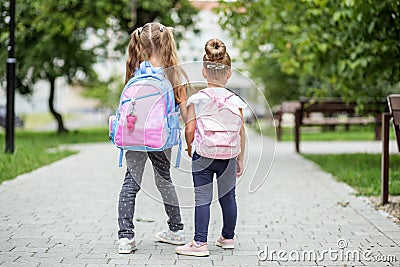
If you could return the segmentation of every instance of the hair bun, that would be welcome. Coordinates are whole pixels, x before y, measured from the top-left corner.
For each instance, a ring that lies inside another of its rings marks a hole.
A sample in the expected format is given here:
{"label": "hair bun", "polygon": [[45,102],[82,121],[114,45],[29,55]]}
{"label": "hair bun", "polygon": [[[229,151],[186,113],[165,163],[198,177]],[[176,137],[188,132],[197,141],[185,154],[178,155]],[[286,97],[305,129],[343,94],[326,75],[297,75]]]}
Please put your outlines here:
{"label": "hair bun", "polygon": [[226,47],[224,43],[221,40],[217,39],[212,39],[208,41],[205,46],[205,51],[208,58],[208,59],[212,61],[219,60],[223,59],[226,53]]}

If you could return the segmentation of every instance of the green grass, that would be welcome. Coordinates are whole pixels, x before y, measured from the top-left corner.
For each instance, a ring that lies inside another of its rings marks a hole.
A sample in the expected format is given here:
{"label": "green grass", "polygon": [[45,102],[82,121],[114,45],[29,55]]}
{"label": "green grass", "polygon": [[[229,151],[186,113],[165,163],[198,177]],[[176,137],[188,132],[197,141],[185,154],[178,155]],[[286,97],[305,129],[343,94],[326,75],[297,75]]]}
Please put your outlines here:
{"label": "green grass", "polygon": [[[378,196],[381,192],[381,154],[365,154],[359,153],[357,154],[345,154],[329,155],[303,154],[304,157],[315,162],[317,164],[326,172],[330,173],[340,181],[342,181],[348,184],[357,190],[360,195],[369,196]],[[394,195],[400,195],[400,155],[395,154],[390,156],[389,181],[389,194]]]}
{"label": "green grass", "polygon": [[[347,183],[358,191],[358,194],[368,196],[376,196],[381,194],[381,154],[332,154],[328,155],[314,154],[301,154],[306,158],[313,161],[320,166],[323,171],[330,173],[340,181]],[[343,126],[337,126],[335,131],[325,131],[320,127],[305,127],[301,128],[301,142],[306,141],[346,141],[375,140],[375,127],[371,125],[369,126],[351,126],[348,132]],[[390,156],[390,166],[389,193],[393,195],[400,195],[400,155],[396,154]],[[282,141],[290,141],[294,142],[293,128],[287,127],[282,128]],[[261,124],[262,134],[271,137],[275,137],[275,127],[269,127],[265,124]],[[395,139],[394,134],[392,129],[390,129],[390,138]]]}
{"label": "green grass", "polygon": [[94,129],[84,129],[76,131],[72,131],[66,134],[58,134],[54,132],[33,132],[18,130],[16,131],[15,140],[15,150],[13,154],[5,153],[5,134],[4,130],[0,131],[0,183],[6,180],[12,179],[23,173],[29,172],[40,167],[61,159],[78,152],[68,149],[60,149],[58,145],[67,144],[71,144],[97,142],[108,142],[108,130],[105,128],[96,128]]}
{"label": "green grass", "polygon": [[[375,140],[375,130],[374,126],[356,126],[352,125],[348,131],[345,130],[344,126],[337,126],[335,130],[331,131],[323,130],[322,127],[302,127],[300,136],[301,142],[304,141],[362,141]],[[294,128],[290,127],[282,127],[282,141],[294,141]],[[273,127],[261,126],[263,134],[270,137],[275,137],[275,130]],[[390,130],[390,138],[394,140],[394,135],[392,130]],[[259,132],[260,132],[260,129],[254,128]]]}
{"label": "green grass", "polygon": [[[56,124],[56,122],[53,116],[50,112],[46,112],[48,113],[32,113],[24,114],[21,116],[23,119],[25,123],[24,128],[28,130],[35,129],[43,129],[48,125],[53,123]],[[64,121],[67,121],[75,118],[77,116],[69,114],[64,114],[63,117]]]}

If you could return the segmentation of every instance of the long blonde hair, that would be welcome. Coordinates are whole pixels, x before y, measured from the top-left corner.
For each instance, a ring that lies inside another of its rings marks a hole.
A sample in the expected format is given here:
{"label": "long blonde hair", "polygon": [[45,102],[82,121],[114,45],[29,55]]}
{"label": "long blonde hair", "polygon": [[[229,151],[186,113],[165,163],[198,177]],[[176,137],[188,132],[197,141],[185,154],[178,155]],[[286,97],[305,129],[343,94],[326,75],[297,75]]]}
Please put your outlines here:
{"label": "long blonde hair", "polygon": [[179,102],[187,99],[180,99],[178,88],[182,85],[182,78],[184,77],[188,80],[186,74],[179,65],[177,56],[175,40],[173,34],[173,28],[165,26],[157,22],[151,22],[153,23],[148,23],[132,32],[128,48],[128,58],[126,64],[126,68],[125,85],[133,75],[136,69],[139,68],[140,63],[150,58],[154,54],[160,58],[165,75],[171,83],[174,89],[175,98]]}

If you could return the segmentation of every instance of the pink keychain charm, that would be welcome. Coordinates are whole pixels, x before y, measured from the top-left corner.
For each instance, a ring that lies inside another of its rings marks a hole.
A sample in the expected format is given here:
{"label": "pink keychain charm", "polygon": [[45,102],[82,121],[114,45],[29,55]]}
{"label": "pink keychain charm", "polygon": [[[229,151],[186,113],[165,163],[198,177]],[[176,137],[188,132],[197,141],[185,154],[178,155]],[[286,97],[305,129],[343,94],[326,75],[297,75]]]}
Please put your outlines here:
{"label": "pink keychain charm", "polygon": [[128,114],[126,118],[127,122],[127,127],[129,131],[133,131],[135,123],[137,119],[138,118],[134,115],[130,114],[129,115]]}
{"label": "pink keychain charm", "polygon": [[134,129],[135,123],[137,119],[137,117],[138,116],[134,115],[135,107],[135,100],[132,100],[132,106],[130,112],[126,117],[127,125],[128,130],[132,132]]}

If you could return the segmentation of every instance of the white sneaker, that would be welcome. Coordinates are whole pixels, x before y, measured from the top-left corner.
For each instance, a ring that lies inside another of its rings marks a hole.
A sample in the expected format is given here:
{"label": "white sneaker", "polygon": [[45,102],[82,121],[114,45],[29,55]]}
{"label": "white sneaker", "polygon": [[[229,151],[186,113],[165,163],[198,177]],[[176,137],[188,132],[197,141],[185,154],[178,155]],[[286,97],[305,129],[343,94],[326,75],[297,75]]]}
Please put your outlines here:
{"label": "white sneaker", "polygon": [[155,235],[156,237],[159,241],[171,244],[178,245],[182,245],[186,243],[185,240],[184,232],[183,230],[179,230],[175,232],[168,229],[161,232],[156,233]]}
{"label": "white sneaker", "polygon": [[122,238],[118,241],[119,244],[118,249],[118,253],[121,254],[128,254],[136,250],[136,246],[135,241],[134,239]]}

